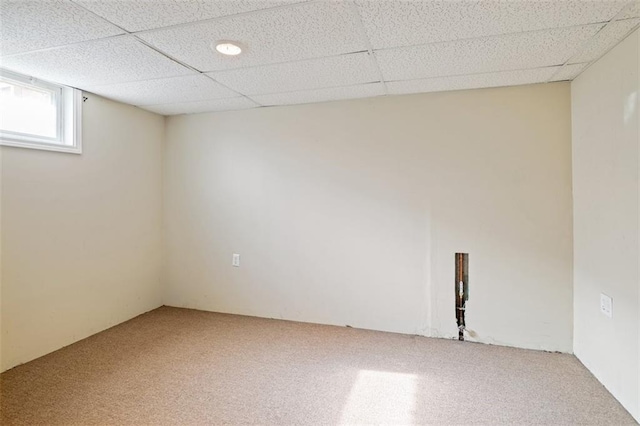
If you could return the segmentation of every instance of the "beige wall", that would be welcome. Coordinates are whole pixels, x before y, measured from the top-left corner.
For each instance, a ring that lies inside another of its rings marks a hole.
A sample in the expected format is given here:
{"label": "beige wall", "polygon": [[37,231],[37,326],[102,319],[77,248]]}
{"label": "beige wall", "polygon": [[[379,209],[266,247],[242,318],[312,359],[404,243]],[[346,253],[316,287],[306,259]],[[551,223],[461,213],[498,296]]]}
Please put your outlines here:
{"label": "beige wall", "polygon": [[[443,337],[457,336],[454,306],[454,252],[470,252],[470,299],[468,305],[468,325],[475,341],[565,352],[572,351],[572,231],[570,93],[568,83],[553,84],[381,98],[213,114],[178,116],[167,119],[164,210],[165,216],[165,304],[209,310]],[[241,253],[241,268],[230,266],[233,252]]]}
{"label": "beige wall", "polygon": [[2,237],[2,330],[2,370],[31,360],[161,305],[160,282],[161,238],[161,186],[163,117],[88,94],[89,99],[84,103],[83,137],[84,153],[76,155],[7,147],[1,147],[2,200],[1,211]]}
{"label": "beige wall", "polygon": [[[574,306],[575,322],[574,349],[577,356],[629,411],[640,421],[640,295],[639,178],[639,114],[638,106],[640,91],[639,56],[639,34],[637,31],[587,70],[572,83],[574,234]],[[600,292],[613,297],[613,318],[608,318],[599,312]]]}

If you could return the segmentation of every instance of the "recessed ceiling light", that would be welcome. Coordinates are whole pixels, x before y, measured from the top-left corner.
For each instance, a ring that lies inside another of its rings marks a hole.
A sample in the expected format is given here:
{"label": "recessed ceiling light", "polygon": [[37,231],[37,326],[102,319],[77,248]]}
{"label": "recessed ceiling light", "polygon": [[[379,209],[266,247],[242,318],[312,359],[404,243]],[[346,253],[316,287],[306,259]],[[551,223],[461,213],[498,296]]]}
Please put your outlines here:
{"label": "recessed ceiling light", "polygon": [[236,56],[242,53],[243,49],[240,43],[233,41],[226,40],[222,40],[214,43],[216,51],[224,55],[231,56]]}

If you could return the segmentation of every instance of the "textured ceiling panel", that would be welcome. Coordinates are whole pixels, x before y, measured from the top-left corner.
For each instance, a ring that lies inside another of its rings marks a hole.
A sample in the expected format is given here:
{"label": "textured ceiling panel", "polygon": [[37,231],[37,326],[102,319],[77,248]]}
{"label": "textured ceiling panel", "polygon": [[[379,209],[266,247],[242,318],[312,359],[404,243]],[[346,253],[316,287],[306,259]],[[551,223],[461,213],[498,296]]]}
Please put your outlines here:
{"label": "textured ceiling panel", "polygon": [[188,75],[190,76],[166,78],[109,85],[104,86],[86,87],[85,90],[118,101],[135,105],[153,105],[177,102],[195,101],[237,97],[238,93],[230,90],[202,74]]}
{"label": "textured ceiling panel", "polygon": [[387,88],[390,94],[405,94],[425,92],[433,92],[457,90],[493,87],[510,86],[546,82],[561,67],[547,67],[547,68],[489,73],[451,77],[446,77],[416,80],[391,82],[387,83]]}
{"label": "textured ceiling panel", "polygon": [[191,74],[190,70],[168,59],[129,36],[125,35],[117,37],[77,44],[49,50],[6,57],[2,58],[2,66],[11,70],[43,79],[80,88],[97,85]]}
{"label": "textured ceiling panel", "polygon": [[328,87],[343,86],[374,82],[380,80],[367,52],[332,57],[280,64],[210,73],[213,78],[227,86],[244,94],[251,95],[306,90]]}
{"label": "textured ceiling panel", "polygon": [[498,71],[536,68],[546,66],[560,65],[576,53],[581,46],[601,28],[601,24],[485,38],[441,43],[405,48],[377,51],[376,56],[385,80],[405,80],[453,75],[459,75]]}
{"label": "textured ceiling panel", "polygon": [[252,96],[251,98],[260,104],[268,106],[273,105],[284,105],[309,103],[361,98],[379,96],[384,95],[384,89],[381,83],[366,84],[353,86],[330,88],[293,92]]}
{"label": "textured ceiling panel", "polygon": [[[0,0],[0,67],[79,88],[165,114],[189,113],[324,101],[384,95],[380,72],[392,94],[503,86],[572,79],[640,24],[640,0],[353,0],[293,0]],[[222,56],[211,47],[219,40],[237,40],[245,47],[239,57]],[[208,74],[209,78],[179,64],[176,59]],[[137,40],[136,36],[156,47],[159,52]],[[137,34],[125,35],[118,25]],[[375,57],[367,53],[372,43]]]}
{"label": "textured ceiling panel", "polygon": [[164,115],[172,115],[193,113],[210,112],[247,109],[259,106],[245,97],[232,98],[213,100],[192,102],[176,103],[146,106],[141,108]]}
{"label": "textured ceiling panel", "polygon": [[217,17],[226,16],[299,2],[302,0],[171,0],[75,0],[80,4],[112,22],[132,32],[203,20]]}
{"label": "textured ceiling panel", "polygon": [[0,55],[7,55],[58,46],[116,35],[124,33],[120,29],[67,0],[32,1],[18,0],[1,0],[0,5],[0,37],[2,41],[0,45]]}
{"label": "textured ceiling panel", "polygon": [[566,65],[560,69],[552,76],[551,81],[559,81],[572,80],[576,77],[583,71],[585,70],[588,64],[573,64],[571,65]]}
{"label": "textured ceiling panel", "polygon": [[610,20],[627,4],[629,0],[607,1],[568,1],[564,0],[550,1],[390,1],[371,0],[356,2],[373,47],[377,49],[420,44],[552,28],[602,22]]}
{"label": "textured ceiling panel", "polygon": [[633,2],[624,9],[616,18],[617,19],[625,19],[636,18],[640,17],[640,1],[636,1],[634,2]]}
{"label": "textured ceiling panel", "polygon": [[607,52],[625,37],[624,36],[640,23],[640,19],[630,19],[627,20],[611,22],[593,37],[588,43],[584,49],[570,59],[570,63],[577,63],[588,62],[599,58]]}
{"label": "textured ceiling panel", "polygon": [[[353,9],[341,2],[320,2],[298,5],[276,10],[267,10],[237,17],[149,32],[139,33],[142,38],[174,57],[202,71],[212,71],[327,56],[366,50],[366,43],[353,18]],[[239,57],[225,57],[212,50],[211,44],[223,39],[237,40],[248,48]]]}

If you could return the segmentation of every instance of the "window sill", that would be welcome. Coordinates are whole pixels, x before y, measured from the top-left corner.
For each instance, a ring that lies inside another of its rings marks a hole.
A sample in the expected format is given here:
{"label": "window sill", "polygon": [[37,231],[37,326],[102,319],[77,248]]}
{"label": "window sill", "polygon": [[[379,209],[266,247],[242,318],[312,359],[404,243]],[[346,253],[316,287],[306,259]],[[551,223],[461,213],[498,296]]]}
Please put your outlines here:
{"label": "window sill", "polygon": [[0,146],[4,146],[24,148],[66,153],[77,154],[82,154],[82,149],[81,145],[77,146],[72,146],[66,145],[31,142],[16,140],[0,137]]}

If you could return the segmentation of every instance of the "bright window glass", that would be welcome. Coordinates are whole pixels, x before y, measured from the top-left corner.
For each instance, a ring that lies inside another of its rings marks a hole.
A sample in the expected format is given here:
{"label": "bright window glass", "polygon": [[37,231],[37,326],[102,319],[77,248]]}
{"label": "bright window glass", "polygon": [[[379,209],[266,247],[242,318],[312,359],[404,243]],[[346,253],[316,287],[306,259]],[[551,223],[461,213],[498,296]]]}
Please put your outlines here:
{"label": "bright window glass", "polygon": [[0,129],[4,131],[24,135],[31,135],[54,139],[59,139],[59,116],[58,112],[59,104],[59,91],[42,87],[31,86],[2,77],[0,77]]}

